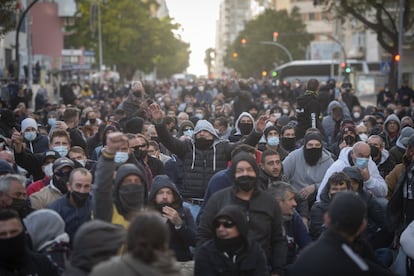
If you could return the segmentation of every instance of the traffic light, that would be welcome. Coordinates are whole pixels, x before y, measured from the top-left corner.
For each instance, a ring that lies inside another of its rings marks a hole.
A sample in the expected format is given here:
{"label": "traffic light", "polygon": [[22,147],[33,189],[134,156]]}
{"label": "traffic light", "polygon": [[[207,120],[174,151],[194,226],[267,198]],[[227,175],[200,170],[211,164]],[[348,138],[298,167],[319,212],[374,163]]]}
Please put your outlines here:
{"label": "traffic light", "polygon": [[236,59],[238,58],[238,53],[237,52],[233,52],[232,55],[233,58]]}
{"label": "traffic light", "polygon": [[352,70],[348,65],[345,69],[345,73],[349,74],[349,72],[350,74]]}
{"label": "traffic light", "polygon": [[345,62],[341,62],[340,66],[343,70],[344,68],[345,70],[346,64]]}
{"label": "traffic light", "polygon": [[263,70],[262,72],[262,76],[265,77],[267,76],[267,71]]}
{"label": "traffic light", "polygon": [[279,34],[278,32],[273,32],[273,41],[276,42],[278,38]]}
{"label": "traffic light", "polygon": [[247,39],[246,38],[242,38],[240,42],[241,42],[242,46],[245,46],[247,42]]}
{"label": "traffic light", "polygon": [[278,72],[276,71],[272,71],[272,77],[274,78],[278,76]]}
{"label": "traffic light", "polygon": [[401,61],[400,60],[400,55],[398,54],[397,53],[394,57],[394,61],[397,62]]}

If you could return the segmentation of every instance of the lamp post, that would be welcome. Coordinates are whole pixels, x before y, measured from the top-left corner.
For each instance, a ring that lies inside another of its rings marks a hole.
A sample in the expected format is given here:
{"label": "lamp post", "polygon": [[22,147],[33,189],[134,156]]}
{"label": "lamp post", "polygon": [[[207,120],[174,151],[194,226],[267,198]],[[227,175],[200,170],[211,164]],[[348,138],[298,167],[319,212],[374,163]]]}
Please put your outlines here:
{"label": "lamp post", "polygon": [[279,43],[274,41],[261,41],[258,43],[265,45],[272,45],[277,47],[281,49],[285,52],[289,59],[289,61],[293,61],[293,58],[290,52],[286,47]]}
{"label": "lamp post", "polygon": [[102,67],[103,65],[103,57],[102,40],[102,36],[101,17],[101,5],[100,1],[96,1],[92,3],[91,8],[91,13],[92,15],[95,11],[97,14],[98,34],[98,51],[99,75],[99,83],[100,85],[103,81]]}
{"label": "lamp post", "polygon": [[18,25],[16,31],[15,44],[16,58],[16,62],[15,79],[17,83],[19,79],[20,60],[19,49],[19,35],[21,26],[25,17],[28,12],[32,7],[32,6],[38,2],[38,0],[32,0],[32,1],[28,6],[23,12],[19,20]]}

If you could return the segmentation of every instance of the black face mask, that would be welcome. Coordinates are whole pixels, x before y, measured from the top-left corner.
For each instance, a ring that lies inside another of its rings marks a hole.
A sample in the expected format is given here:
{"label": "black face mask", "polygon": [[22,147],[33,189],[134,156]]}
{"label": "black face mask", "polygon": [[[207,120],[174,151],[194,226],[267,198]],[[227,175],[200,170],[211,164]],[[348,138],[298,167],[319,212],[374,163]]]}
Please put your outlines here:
{"label": "black face mask", "polygon": [[228,239],[224,239],[216,238],[215,241],[217,247],[221,252],[225,252],[231,255],[235,253],[244,246],[244,241],[241,235],[238,236],[233,238]]}
{"label": "black face mask", "polygon": [[371,153],[371,155],[372,159],[376,159],[380,153],[380,151],[377,147],[370,145]]}
{"label": "black face mask", "polygon": [[65,176],[58,179],[57,178],[56,176],[53,176],[53,184],[62,194],[66,194],[68,192],[67,185],[66,185],[68,181],[68,177]]}
{"label": "black face mask", "polygon": [[120,207],[127,213],[139,211],[144,205],[145,195],[144,196],[145,190],[144,184],[128,184],[120,187],[118,192],[119,202],[121,206]]}
{"label": "black face mask", "polygon": [[24,231],[20,234],[14,237],[6,239],[0,239],[0,263],[5,267],[13,269],[17,269],[22,267],[24,265],[26,252],[26,239]]}
{"label": "black face mask", "polygon": [[95,124],[96,123],[96,119],[89,119],[90,124]]}
{"label": "black face mask", "polygon": [[347,146],[352,146],[354,144],[355,140],[355,138],[353,136],[349,135],[345,136],[343,139],[345,142]]}
{"label": "black face mask", "polygon": [[213,144],[214,140],[209,140],[203,137],[199,138],[196,138],[195,141],[195,145],[198,149],[202,150],[206,150],[210,148]]}
{"label": "black face mask", "polygon": [[134,149],[134,153],[135,157],[139,160],[142,160],[147,156],[148,152],[147,150],[141,150],[136,148]]}
{"label": "black face mask", "polygon": [[89,197],[89,193],[81,193],[76,191],[72,191],[71,194],[71,196],[73,200],[78,208],[83,207],[87,201]]}
{"label": "black face mask", "polygon": [[21,218],[23,218],[30,213],[29,207],[26,199],[23,199],[13,198],[10,208],[13,209],[18,212]]}
{"label": "black face mask", "polygon": [[296,143],[296,138],[285,137],[281,137],[280,141],[283,148],[289,151],[293,151],[295,149]]}
{"label": "black face mask", "polygon": [[257,184],[257,179],[256,177],[248,176],[241,176],[235,179],[235,185],[243,191],[247,192],[252,190],[252,189],[256,188]]}
{"label": "black face mask", "polygon": [[305,147],[303,148],[304,156],[305,160],[308,165],[312,166],[316,165],[318,161],[321,157],[322,153],[322,147],[320,148],[316,148],[306,149]]}
{"label": "black face mask", "polygon": [[243,135],[247,135],[251,132],[253,128],[253,124],[251,123],[240,123],[238,124],[241,134]]}

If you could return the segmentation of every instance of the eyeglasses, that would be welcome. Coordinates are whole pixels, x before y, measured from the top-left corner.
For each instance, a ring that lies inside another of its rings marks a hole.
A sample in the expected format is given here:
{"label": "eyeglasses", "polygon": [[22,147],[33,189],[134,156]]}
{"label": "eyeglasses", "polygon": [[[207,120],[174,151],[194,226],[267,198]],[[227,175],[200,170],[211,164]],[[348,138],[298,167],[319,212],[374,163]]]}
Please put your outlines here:
{"label": "eyeglasses", "polygon": [[235,223],[233,221],[229,220],[216,220],[218,221],[214,221],[213,225],[215,228],[219,228],[221,225],[226,228],[231,228],[235,226]]}

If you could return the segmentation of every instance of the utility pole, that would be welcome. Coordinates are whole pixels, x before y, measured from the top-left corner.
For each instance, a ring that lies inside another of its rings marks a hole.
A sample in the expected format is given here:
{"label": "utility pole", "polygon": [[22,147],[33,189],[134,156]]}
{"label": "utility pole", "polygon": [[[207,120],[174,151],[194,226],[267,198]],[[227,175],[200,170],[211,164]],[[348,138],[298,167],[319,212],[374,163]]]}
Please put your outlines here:
{"label": "utility pole", "polygon": [[403,47],[403,43],[404,27],[403,22],[404,10],[404,0],[400,0],[399,3],[399,24],[398,43],[398,52],[400,59],[397,63],[397,89],[401,88],[402,82],[402,75]]}

